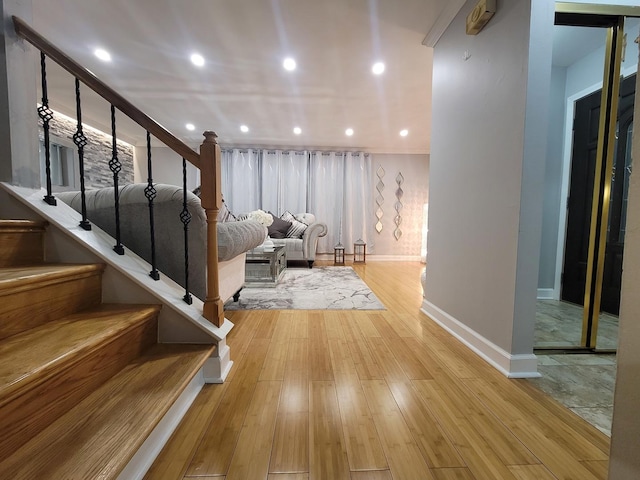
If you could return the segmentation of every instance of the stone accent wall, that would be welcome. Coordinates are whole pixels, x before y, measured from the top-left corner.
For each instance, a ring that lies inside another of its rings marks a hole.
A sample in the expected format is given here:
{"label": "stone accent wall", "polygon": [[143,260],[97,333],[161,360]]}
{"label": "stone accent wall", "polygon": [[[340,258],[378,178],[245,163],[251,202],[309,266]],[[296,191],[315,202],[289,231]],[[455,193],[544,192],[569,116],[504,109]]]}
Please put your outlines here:
{"label": "stone accent wall", "polygon": [[[94,129],[83,126],[83,132],[88,142],[84,149],[85,188],[94,189],[113,186],[113,174],[108,166],[112,153],[112,136]],[[77,121],[54,111],[54,117],[50,123],[50,135],[66,140],[65,145],[76,148],[73,142],[73,136],[76,132],[77,126]],[[119,185],[134,183],[134,164],[133,159],[134,147],[128,143],[117,140],[118,159],[122,165],[122,169],[119,174]],[[42,121],[40,121],[39,138],[43,139]],[[77,151],[74,160],[78,164]]]}

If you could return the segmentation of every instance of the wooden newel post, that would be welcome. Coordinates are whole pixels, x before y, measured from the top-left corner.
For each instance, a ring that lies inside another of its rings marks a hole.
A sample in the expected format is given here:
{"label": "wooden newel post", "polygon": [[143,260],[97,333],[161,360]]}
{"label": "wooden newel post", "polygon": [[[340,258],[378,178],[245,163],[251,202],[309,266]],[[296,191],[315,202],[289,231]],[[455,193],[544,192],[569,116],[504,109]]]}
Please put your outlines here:
{"label": "wooden newel post", "polygon": [[216,141],[217,135],[211,131],[204,131],[205,139],[200,147],[201,191],[201,204],[205,211],[207,219],[207,290],[203,310],[203,316],[217,326],[221,326],[224,321],[224,312],[223,303],[219,295],[218,247],[217,234],[217,221],[218,213],[222,205],[221,180],[221,155],[220,148]]}

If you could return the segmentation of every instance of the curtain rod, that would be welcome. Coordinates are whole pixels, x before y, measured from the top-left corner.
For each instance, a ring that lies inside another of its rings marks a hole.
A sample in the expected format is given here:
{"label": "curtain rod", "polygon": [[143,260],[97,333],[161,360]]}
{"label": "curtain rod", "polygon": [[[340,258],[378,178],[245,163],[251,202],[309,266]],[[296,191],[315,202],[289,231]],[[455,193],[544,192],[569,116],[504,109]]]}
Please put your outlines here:
{"label": "curtain rod", "polygon": [[304,150],[278,149],[259,148],[247,147],[241,148],[229,147],[225,148],[221,148],[222,153],[231,152],[236,151],[240,153],[263,153],[265,152],[271,154],[278,152],[286,154],[319,154],[323,155],[338,154],[345,154],[349,153],[354,154],[362,154],[366,157],[370,155],[370,153],[359,150]]}

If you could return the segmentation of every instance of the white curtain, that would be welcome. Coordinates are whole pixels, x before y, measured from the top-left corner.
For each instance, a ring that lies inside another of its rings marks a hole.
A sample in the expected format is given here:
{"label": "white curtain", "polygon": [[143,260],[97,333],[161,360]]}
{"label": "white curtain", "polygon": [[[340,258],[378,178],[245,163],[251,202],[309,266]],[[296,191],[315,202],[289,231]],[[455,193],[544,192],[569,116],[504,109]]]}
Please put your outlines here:
{"label": "white curtain", "polygon": [[261,185],[260,181],[259,160],[259,151],[250,149],[246,150],[233,149],[235,150],[224,150],[222,153],[221,168],[222,172],[222,193],[226,204],[230,211],[236,215],[249,212],[260,208]]}
{"label": "white curtain", "polygon": [[342,240],[346,253],[353,253],[353,243],[360,238],[367,244],[367,251],[373,251],[374,223],[372,165],[371,156],[360,152],[356,153],[346,152],[344,163],[345,168],[344,173],[344,197]]}
{"label": "white curtain", "polygon": [[275,215],[279,215],[278,206],[279,208],[279,196],[281,187],[280,176],[280,168],[282,152],[277,150],[273,151],[263,150],[262,153],[261,177],[260,182],[262,187],[261,204],[260,208],[266,211],[270,211]]}
{"label": "white curtain", "polygon": [[317,219],[326,223],[328,228],[327,235],[319,239],[318,253],[333,253],[334,246],[338,243],[342,243],[346,253],[353,253],[353,243],[360,238],[366,242],[369,251],[373,251],[374,227],[373,202],[372,161],[370,156],[360,152],[354,153],[314,152],[311,156],[310,181],[310,211],[315,214]]}
{"label": "white curtain", "polygon": [[344,154],[331,152],[313,152],[311,156],[310,176],[314,180],[310,182],[309,195],[309,211],[315,215],[318,220],[327,223],[327,236],[319,238],[317,252],[322,253],[332,253],[335,245],[343,240],[341,238],[344,183]]}
{"label": "white curtain", "polygon": [[374,229],[375,221],[373,195],[372,160],[370,155],[359,152],[320,152],[265,150],[234,150],[223,150],[222,161],[222,184],[223,194],[228,207],[235,214],[246,213],[260,208],[279,216],[287,210],[295,214],[303,212],[313,213],[319,221],[327,223],[328,233],[319,239],[318,253],[333,253],[334,246],[339,242],[344,245],[346,253],[353,253],[353,243],[360,238],[366,242],[368,251],[373,252]]}
{"label": "white curtain", "polygon": [[308,155],[306,151],[277,151],[263,150],[262,155],[262,177],[261,181],[262,189],[262,209],[273,213],[279,216],[287,210],[294,214],[301,213],[309,211],[307,199],[308,195],[309,169]]}

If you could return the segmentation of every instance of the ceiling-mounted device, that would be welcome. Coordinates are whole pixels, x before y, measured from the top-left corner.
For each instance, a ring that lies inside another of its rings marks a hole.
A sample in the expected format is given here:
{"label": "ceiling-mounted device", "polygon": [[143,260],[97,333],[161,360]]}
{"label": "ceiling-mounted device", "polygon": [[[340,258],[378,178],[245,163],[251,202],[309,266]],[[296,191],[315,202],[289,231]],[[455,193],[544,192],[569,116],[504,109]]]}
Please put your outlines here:
{"label": "ceiling-mounted device", "polygon": [[479,1],[466,19],[466,33],[469,35],[475,35],[480,32],[496,12],[496,0],[479,0]]}

